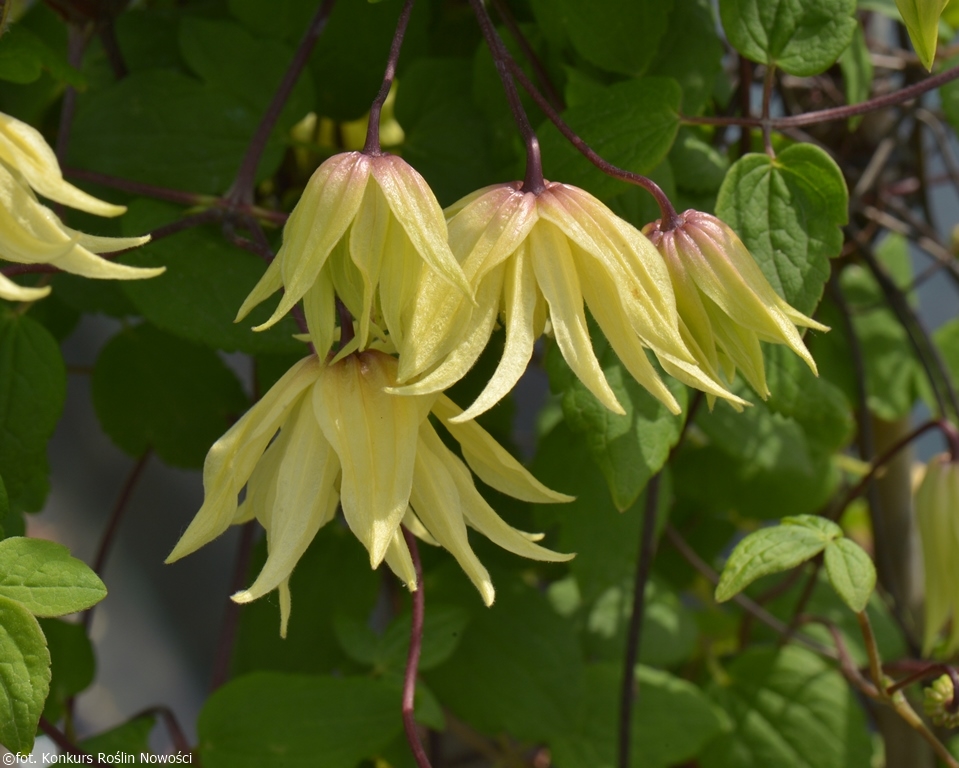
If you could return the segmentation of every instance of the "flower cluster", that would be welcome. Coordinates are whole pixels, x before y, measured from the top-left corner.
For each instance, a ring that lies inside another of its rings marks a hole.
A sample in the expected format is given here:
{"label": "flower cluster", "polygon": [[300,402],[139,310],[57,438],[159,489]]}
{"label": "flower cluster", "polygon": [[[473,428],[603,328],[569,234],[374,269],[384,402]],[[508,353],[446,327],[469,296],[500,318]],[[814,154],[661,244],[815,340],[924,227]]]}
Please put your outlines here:
{"label": "flower cluster", "polygon": [[[586,315],[587,308],[627,370],[674,414],[681,410],[658,370],[739,408],[747,403],[727,388],[737,367],[762,396],[767,395],[759,340],[785,343],[812,365],[795,325],[823,328],[779,299],[736,236],[714,218],[687,212],[674,232],[655,225],[651,240],[582,189],[547,181],[537,194],[516,183],[491,186],[466,197],[443,212],[422,177],[402,160],[391,155],[348,152],[330,158],[317,169],[285,227],[282,249],[239,310],[237,320],[282,287],[285,293],[263,329],[272,325],[302,299],[314,355],[299,362],[210,450],[204,469],[205,503],[169,558],[174,561],[210,541],[232,524],[256,518],[267,531],[268,560],[252,586],[232,598],[243,603],[279,589],[283,632],[291,609],[288,578],[313,536],[342,507],[346,523],[369,553],[373,568],[384,562],[413,590],[416,574],[400,526],[451,551],[489,605],[495,596],[488,575],[470,548],[465,530],[471,526],[508,551],[538,560],[561,561],[569,558],[536,545],[539,536],[515,530],[492,510],[474,486],[472,475],[510,496],[538,503],[570,500],[542,486],[473,420],[512,390],[529,363],[537,338],[550,332],[573,372],[608,410],[624,413],[594,353]],[[465,413],[442,393],[474,366],[500,318],[506,329],[506,348],[492,379]],[[460,444],[461,460],[437,434],[436,421]]]}
{"label": "flower cluster", "polygon": [[[164,268],[136,268],[108,261],[96,255],[136,247],[149,241],[149,236],[128,238],[98,237],[78,232],[64,225],[56,214],[38,200],[37,194],[55,202],[96,215],[111,217],[124,213],[125,207],[107,203],[91,196],[65,181],[54,152],[35,128],[0,112],[0,259],[26,264],[48,264],[67,272],[98,279],[139,279],[153,277],[163,272]],[[15,301],[35,301],[49,294],[50,287],[33,288],[21,286],[0,273],[0,298]]]}

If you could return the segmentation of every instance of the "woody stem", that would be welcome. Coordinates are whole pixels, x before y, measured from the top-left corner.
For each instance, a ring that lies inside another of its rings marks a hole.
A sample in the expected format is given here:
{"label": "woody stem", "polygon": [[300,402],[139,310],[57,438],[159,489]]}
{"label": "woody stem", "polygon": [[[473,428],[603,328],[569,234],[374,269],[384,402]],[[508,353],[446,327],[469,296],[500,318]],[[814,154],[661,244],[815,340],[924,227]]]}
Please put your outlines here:
{"label": "woody stem", "polygon": [[366,141],[363,151],[366,155],[377,156],[382,154],[380,142],[380,119],[382,108],[388,96],[394,80],[398,61],[413,5],[414,0],[406,0],[400,14],[392,42],[383,81],[380,89],[370,108]]}

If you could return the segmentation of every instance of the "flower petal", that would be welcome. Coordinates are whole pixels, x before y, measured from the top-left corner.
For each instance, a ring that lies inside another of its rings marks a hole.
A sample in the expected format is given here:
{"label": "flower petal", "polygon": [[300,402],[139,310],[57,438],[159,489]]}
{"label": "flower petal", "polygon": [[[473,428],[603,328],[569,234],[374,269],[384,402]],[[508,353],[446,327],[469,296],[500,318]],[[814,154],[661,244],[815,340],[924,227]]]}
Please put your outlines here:
{"label": "flower petal", "polygon": [[414,248],[431,268],[468,297],[472,293],[469,283],[450,249],[446,223],[442,210],[427,183],[419,173],[399,157],[392,155],[385,155],[371,159],[372,173],[392,212],[413,244]]}
{"label": "flower petal", "polygon": [[204,503],[165,562],[173,562],[190,553],[217,537],[230,525],[236,513],[238,493],[246,483],[270,442],[305,389],[317,380],[319,362],[314,355],[297,363],[238,421],[210,448],[203,469]]}
{"label": "flower petal", "polygon": [[0,113],[0,160],[17,169],[31,187],[46,198],[92,214],[108,217],[118,216],[127,210],[124,206],[107,203],[92,196],[65,181],[55,154],[43,137],[35,128],[8,115]]}
{"label": "flower petal", "polygon": [[52,289],[48,286],[36,288],[21,286],[8,278],[4,275],[0,273],[0,299],[4,299],[9,301],[30,302],[38,300],[43,298],[49,294]]}
{"label": "flower petal", "polygon": [[491,335],[499,312],[500,298],[506,265],[501,265],[488,274],[478,289],[476,296],[479,306],[472,311],[467,329],[463,334],[457,347],[432,371],[418,381],[388,390],[393,394],[407,396],[418,394],[432,393],[446,389],[463,377],[479,358]]}
{"label": "flower petal", "polygon": [[342,468],[341,501],[348,526],[370,552],[371,567],[380,565],[409,504],[418,429],[421,421],[426,417],[432,398],[402,398],[387,394],[384,389],[395,383],[395,360],[373,350],[352,355],[333,365],[326,366],[313,393],[313,405],[318,423],[339,457]]}
{"label": "flower petal", "polygon": [[268,557],[254,583],[246,590],[237,593],[231,598],[238,603],[247,603],[271,591],[288,578],[319,529],[334,517],[339,498],[335,484],[340,470],[338,458],[316,422],[311,401],[303,397],[294,408],[281,432],[289,432],[281,462],[275,472],[275,489],[267,530]]}
{"label": "flower petal", "polygon": [[442,462],[456,486],[463,516],[470,525],[500,547],[520,556],[540,561],[563,562],[570,560],[574,555],[553,552],[532,542],[528,535],[509,526],[489,505],[477,490],[468,469],[443,443],[432,427],[427,424],[420,430],[423,442]]}
{"label": "flower petal", "polygon": [[[466,527],[461,510],[461,503],[456,484],[451,476],[446,463],[428,447],[425,440],[421,439],[416,448],[416,466],[411,503],[417,515],[430,533],[441,545],[451,553],[477,588],[487,606],[493,604],[495,593],[488,572],[478,559],[469,544]],[[426,436],[433,428],[425,421],[419,434]]]}
{"label": "flower petal", "polygon": [[390,210],[386,200],[376,184],[368,184],[364,198],[350,231],[349,240],[349,254],[362,279],[361,306],[356,316],[359,322],[359,335],[362,339],[361,346],[365,348],[369,333],[369,326],[375,294],[379,283],[382,264],[385,258],[391,259],[402,254],[386,254],[388,227],[391,217]]}
{"label": "flower petal", "polygon": [[[418,588],[415,569],[409,549],[400,529],[396,529],[386,553],[385,561],[393,572],[410,591],[414,591]],[[409,517],[411,512],[407,511],[404,521]]]}
{"label": "flower petal", "polygon": [[462,421],[473,419],[495,405],[510,392],[525,372],[533,353],[535,340],[534,329],[538,292],[527,247],[524,242],[516,251],[512,259],[507,263],[503,293],[506,334],[504,351],[496,370],[484,389],[469,408],[455,419]]}
{"label": "flower petal", "polygon": [[314,348],[321,359],[325,358],[333,342],[335,333],[335,298],[333,284],[328,271],[322,270],[314,284],[306,293],[303,300],[304,312],[307,326]]}
{"label": "flower petal", "polygon": [[560,229],[547,221],[539,221],[530,234],[530,241],[533,267],[539,287],[549,306],[551,322],[556,340],[565,359],[575,374],[603,405],[613,412],[621,415],[626,414],[605,378],[591,345],[583,305],[583,297],[568,241]]}
{"label": "flower petal", "polygon": [[569,502],[576,498],[552,490],[541,483],[485,430],[475,421],[460,422],[455,420],[463,411],[445,395],[439,395],[431,411],[441,419],[445,428],[460,444],[464,458],[474,473],[489,486],[517,499],[537,503]]}
{"label": "flower petal", "polygon": [[336,244],[341,240],[360,209],[370,174],[370,159],[358,151],[335,156],[324,162],[314,174],[284,227],[283,244],[276,257],[279,262],[285,292],[271,317],[256,329],[261,330],[272,326],[294,306],[313,284]]}

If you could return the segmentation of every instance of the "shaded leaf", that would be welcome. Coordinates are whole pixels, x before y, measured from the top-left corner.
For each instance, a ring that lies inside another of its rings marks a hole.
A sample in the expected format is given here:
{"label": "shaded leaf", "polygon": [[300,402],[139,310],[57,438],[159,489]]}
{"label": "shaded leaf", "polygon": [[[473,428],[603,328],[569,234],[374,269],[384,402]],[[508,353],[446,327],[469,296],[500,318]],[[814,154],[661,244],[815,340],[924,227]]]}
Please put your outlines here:
{"label": "shaded leaf", "polygon": [[0,594],[0,658],[4,659],[0,667],[0,743],[13,753],[29,753],[32,749],[39,719],[50,684],[50,656],[43,633],[36,619],[18,602]]}
{"label": "shaded leaf", "polygon": [[836,591],[846,604],[857,613],[864,610],[875,588],[877,576],[875,567],[870,557],[860,546],[850,539],[843,538],[830,542],[826,547],[824,560],[828,577]]}
{"label": "shaded leaf", "polygon": [[0,596],[15,600],[34,615],[46,617],[65,615],[90,608],[106,596],[107,591],[102,581],[85,563],[71,556],[67,548],[54,542],[35,538],[13,537],[0,541]]}

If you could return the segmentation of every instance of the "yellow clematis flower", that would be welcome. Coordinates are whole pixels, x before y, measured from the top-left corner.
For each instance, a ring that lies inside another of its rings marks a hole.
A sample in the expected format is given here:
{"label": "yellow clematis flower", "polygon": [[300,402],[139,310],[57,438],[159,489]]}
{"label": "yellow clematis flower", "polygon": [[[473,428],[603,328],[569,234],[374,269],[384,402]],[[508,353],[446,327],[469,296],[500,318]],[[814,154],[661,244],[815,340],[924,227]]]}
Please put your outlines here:
{"label": "yellow clematis flower", "polygon": [[302,298],[309,330],[317,353],[325,356],[335,337],[335,295],[358,320],[358,331],[350,345],[339,352],[343,355],[369,347],[371,334],[385,340],[387,332],[397,348],[406,336],[411,303],[425,262],[428,271],[464,295],[470,293],[468,284],[447,243],[447,227],[440,207],[424,179],[401,158],[387,154],[375,156],[351,151],[331,157],[317,168],[285,225],[282,248],[238,311],[237,322],[281,287],[286,291],[271,318],[254,330],[263,330],[274,324]]}
{"label": "yellow clematis flower", "polygon": [[825,331],[829,328],[800,313],[775,292],[743,243],[732,229],[713,215],[689,209],[679,216],[679,225],[664,231],[660,220],[646,226],[644,232],[663,256],[673,283],[684,341],[695,354],[698,364],[712,375],[721,366],[728,379],[732,380],[737,369],[763,399],[769,396],[760,341],[784,344],[803,359],[813,372],[817,371],[815,362],[802,341],[796,326]]}
{"label": "yellow clematis flower", "polygon": [[[959,514],[959,465],[947,454],[940,454],[930,460],[914,497],[914,507],[922,546],[925,577],[925,627],[922,653],[927,656],[935,649],[941,658],[950,658],[959,650]],[[945,632],[946,636],[940,647],[940,637]]]}
{"label": "yellow clematis flower", "polygon": [[[232,600],[244,604],[278,588],[281,608],[281,634],[285,634],[290,611],[289,577],[318,530],[333,519],[339,502],[349,527],[367,549],[373,569],[384,561],[412,591],[417,587],[412,559],[399,527],[401,523],[425,541],[443,546],[452,553],[490,606],[495,593],[488,573],[473,552],[466,537],[469,525],[503,548],[522,556],[543,561],[566,561],[573,556],[550,551],[534,543],[542,536],[517,531],[500,518],[475,488],[470,470],[493,488],[522,500],[544,503],[566,502],[572,498],[546,488],[476,423],[450,423],[462,411],[444,395],[392,396],[383,390],[396,384],[396,359],[371,349],[328,364],[313,356],[301,360],[210,449],[203,470],[205,502],[166,561],[173,562],[219,536],[228,526],[256,518],[267,531],[268,559],[251,587],[234,595]],[[465,462],[447,448],[428,417],[431,412],[461,446]],[[238,506],[238,494],[246,486],[245,500]]]}
{"label": "yellow clematis flower", "polygon": [[490,186],[463,199],[448,209],[449,242],[475,291],[476,309],[436,280],[424,277],[400,357],[398,394],[422,394],[445,389],[462,377],[478,359],[502,310],[506,332],[505,350],[493,378],[460,420],[471,419],[491,407],[510,391],[528,366],[536,338],[543,333],[547,319],[564,358],[578,377],[611,412],[624,413],[601,369],[591,345],[583,305],[587,306],[630,375],[675,413],[681,410],[644,351],[651,348],[667,373],[692,386],[738,403],[743,402],[700,368],[681,337],[670,275],[656,250],[642,234],[585,191],[568,185],[548,182],[542,194],[524,193],[518,183]]}
{"label": "yellow clematis flower", "polygon": [[[64,225],[52,210],[40,203],[35,192],[53,201],[100,216],[118,216],[127,209],[96,199],[65,181],[54,152],[36,129],[7,115],[0,114],[0,258],[24,264],[48,264],[68,272],[98,279],[139,279],[153,277],[163,272],[165,268],[137,268],[111,262],[96,255],[139,246],[149,241],[149,236],[126,238],[100,237],[83,234]],[[0,298],[15,301],[34,301],[49,294],[50,287],[35,288],[23,287],[0,274]]]}

